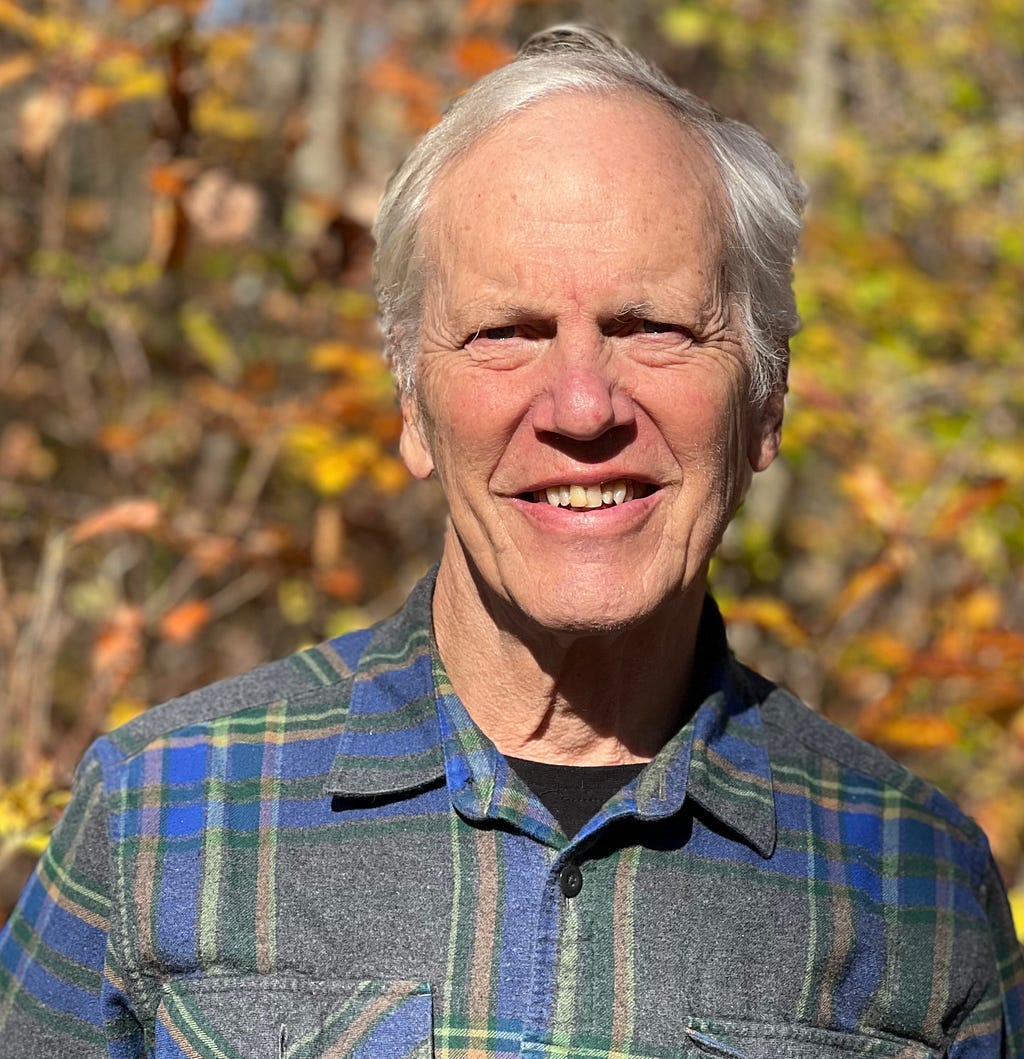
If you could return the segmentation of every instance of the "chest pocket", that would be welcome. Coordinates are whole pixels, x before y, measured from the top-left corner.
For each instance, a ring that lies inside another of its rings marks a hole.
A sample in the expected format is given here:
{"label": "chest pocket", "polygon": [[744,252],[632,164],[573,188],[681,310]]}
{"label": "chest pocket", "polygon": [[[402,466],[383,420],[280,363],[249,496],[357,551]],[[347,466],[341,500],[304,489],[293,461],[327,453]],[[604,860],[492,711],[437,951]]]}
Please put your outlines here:
{"label": "chest pocket", "polygon": [[317,981],[298,977],[247,975],[174,980],[164,987],[157,1013],[155,1035],[155,1059],[432,1059],[432,999],[429,984],[412,981]]}
{"label": "chest pocket", "polygon": [[751,1022],[731,1020],[688,1018],[686,1034],[695,1059],[826,1059],[938,1059],[938,1054],[917,1042],[902,1041],[892,1037],[846,1033],[793,1024]]}

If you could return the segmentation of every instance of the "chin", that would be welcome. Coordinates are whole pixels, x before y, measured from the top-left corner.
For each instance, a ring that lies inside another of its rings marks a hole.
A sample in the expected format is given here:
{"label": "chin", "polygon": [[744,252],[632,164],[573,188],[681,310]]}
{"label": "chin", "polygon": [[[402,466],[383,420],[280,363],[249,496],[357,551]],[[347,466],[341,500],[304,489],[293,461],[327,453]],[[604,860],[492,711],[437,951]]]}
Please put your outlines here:
{"label": "chin", "polygon": [[540,599],[533,592],[525,599],[511,593],[512,605],[536,627],[552,632],[575,636],[593,636],[621,632],[645,622],[657,608],[656,603],[646,602],[637,595],[635,585],[615,588],[606,582],[589,586],[575,582],[570,585],[563,584],[553,588],[551,593]]}

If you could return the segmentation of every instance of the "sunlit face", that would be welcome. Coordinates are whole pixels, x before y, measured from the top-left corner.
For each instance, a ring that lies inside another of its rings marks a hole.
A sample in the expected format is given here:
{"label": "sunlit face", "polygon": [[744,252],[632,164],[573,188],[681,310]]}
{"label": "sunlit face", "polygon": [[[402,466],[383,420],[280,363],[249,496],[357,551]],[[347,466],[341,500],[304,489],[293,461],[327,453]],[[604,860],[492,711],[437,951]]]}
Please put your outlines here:
{"label": "sunlit face", "polygon": [[752,410],[748,398],[748,352],[721,285],[723,209],[718,179],[704,150],[654,105],[629,97],[597,99],[565,94],[535,105],[478,144],[437,183],[424,224],[426,257],[433,265],[427,283],[415,398],[406,401],[402,454],[416,476],[438,475],[452,515],[441,574],[532,627],[583,633],[623,628],[660,612],[670,621],[681,601],[702,593],[708,562],[749,481],[750,472],[768,466],[777,449],[777,426]]}

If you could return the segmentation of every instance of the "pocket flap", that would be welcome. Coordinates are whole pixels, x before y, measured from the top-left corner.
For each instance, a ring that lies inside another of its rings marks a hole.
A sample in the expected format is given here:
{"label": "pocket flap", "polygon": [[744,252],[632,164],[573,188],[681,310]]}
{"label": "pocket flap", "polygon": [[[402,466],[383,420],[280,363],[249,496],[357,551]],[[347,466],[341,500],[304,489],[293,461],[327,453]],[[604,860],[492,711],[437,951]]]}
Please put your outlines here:
{"label": "pocket flap", "polygon": [[430,985],[415,981],[323,981],[297,977],[248,975],[177,979],[164,986],[156,1020],[156,1059],[393,1059],[432,1059],[432,1002]]}
{"label": "pocket flap", "polygon": [[774,1023],[721,1019],[705,1019],[693,1017],[687,1019],[686,1035],[696,1055],[732,1059],[862,1059],[936,1059],[937,1054],[920,1043],[866,1033],[847,1033],[791,1023]]}

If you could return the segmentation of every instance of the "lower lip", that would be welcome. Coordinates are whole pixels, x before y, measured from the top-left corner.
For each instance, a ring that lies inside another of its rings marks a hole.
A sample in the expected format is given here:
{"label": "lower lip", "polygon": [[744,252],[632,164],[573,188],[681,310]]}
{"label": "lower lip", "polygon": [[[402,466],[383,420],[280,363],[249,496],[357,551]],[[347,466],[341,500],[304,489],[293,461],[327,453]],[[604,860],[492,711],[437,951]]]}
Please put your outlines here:
{"label": "lower lip", "polygon": [[663,491],[659,490],[646,496],[615,506],[581,510],[551,505],[545,502],[531,502],[512,497],[509,502],[528,520],[548,532],[593,536],[616,535],[635,527],[647,519],[660,502]]}

